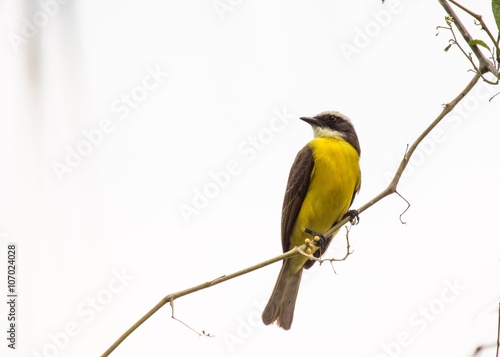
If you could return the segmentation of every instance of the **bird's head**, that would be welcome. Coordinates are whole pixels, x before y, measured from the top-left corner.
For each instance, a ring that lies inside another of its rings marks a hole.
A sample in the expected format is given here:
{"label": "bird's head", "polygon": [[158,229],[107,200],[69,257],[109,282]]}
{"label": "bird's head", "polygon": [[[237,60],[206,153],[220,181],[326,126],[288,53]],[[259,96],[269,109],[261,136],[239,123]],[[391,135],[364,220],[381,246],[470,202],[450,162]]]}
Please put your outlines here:
{"label": "bird's head", "polygon": [[325,111],[313,117],[301,117],[300,119],[310,124],[312,127],[316,138],[320,137],[325,138],[340,138],[350,143],[360,155],[360,147],[356,132],[353,125],[348,117],[336,111]]}

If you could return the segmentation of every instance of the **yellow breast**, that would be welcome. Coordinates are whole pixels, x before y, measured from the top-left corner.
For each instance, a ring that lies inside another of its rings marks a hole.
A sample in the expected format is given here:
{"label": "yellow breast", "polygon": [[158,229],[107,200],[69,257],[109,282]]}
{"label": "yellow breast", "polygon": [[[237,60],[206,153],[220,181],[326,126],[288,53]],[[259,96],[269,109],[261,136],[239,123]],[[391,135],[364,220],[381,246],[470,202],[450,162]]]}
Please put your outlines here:
{"label": "yellow breast", "polygon": [[[318,233],[324,233],[343,217],[348,210],[354,193],[359,189],[361,178],[358,153],[352,146],[342,139],[338,138],[315,138],[308,144],[313,153],[314,165],[307,194],[303,202],[290,239],[290,248],[304,244],[304,239],[312,237],[303,231],[307,228]],[[294,259],[294,267],[299,268],[306,262],[306,258]]]}

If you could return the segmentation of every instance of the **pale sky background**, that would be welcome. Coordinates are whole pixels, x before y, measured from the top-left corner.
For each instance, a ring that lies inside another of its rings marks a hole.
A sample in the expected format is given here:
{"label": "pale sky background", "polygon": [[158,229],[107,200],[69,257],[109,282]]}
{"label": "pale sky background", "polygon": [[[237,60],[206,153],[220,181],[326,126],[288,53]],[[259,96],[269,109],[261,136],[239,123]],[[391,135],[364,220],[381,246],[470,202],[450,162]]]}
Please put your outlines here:
{"label": "pale sky background", "polygon": [[[7,349],[8,304],[0,304],[1,356],[96,356],[101,354],[129,327],[166,295],[227,274],[281,254],[280,211],[289,169],[298,151],[313,137],[311,128],[297,118],[338,109],[353,120],[361,142],[362,189],[353,206],[359,207],[384,189],[407,147],[471,79],[470,64],[455,46],[445,52],[451,33],[435,28],[444,24],[444,11],[436,1],[303,1],[66,1],[65,5],[46,0],[22,7],[20,1],[0,1],[0,273],[7,276],[7,244],[17,243],[17,350]],[[412,204],[400,223],[399,216],[407,204],[395,194],[366,211],[349,235],[354,253],[344,262],[317,266],[304,274],[291,331],[261,324],[260,313],[272,290],[281,262],[175,301],[175,316],[194,328],[216,337],[200,337],[170,317],[171,309],[167,305],[131,335],[111,356],[212,356],[313,355],[386,357],[401,356],[470,356],[478,345],[491,344],[496,340],[500,285],[500,247],[498,217],[500,166],[498,155],[500,97],[487,101],[500,89],[479,84],[419,148],[398,190]],[[489,2],[466,2],[495,30]],[[344,256],[345,241],[340,234],[326,256]],[[462,17],[469,28],[485,40],[470,18]],[[0,284],[1,301],[7,301],[6,278]],[[493,348],[480,356],[494,356]]]}

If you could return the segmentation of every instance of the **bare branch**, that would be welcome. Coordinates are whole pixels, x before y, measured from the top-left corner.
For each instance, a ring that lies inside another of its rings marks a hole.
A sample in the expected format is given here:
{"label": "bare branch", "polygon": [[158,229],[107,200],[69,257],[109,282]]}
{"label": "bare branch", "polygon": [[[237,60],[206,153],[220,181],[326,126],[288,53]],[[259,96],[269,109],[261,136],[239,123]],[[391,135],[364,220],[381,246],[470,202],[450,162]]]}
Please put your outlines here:
{"label": "bare branch", "polygon": [[[467,53],[461,45],[457,38],[453,29],[453,20],[451,17],[447,17],[446,20],[448,27],[440,26],[437,27],[437,29],[443,29],[448,30],[451,32],[453,39],[449,39],[449,44],[446,48],[445,51],[449,51],[448,50],[452,45],[456,45],[465,57],[466,57],[473,67],[476,74],[477,73],[482,74],[480,68],[478,68],[474,62],[471,52]],[[487,81],[486,77],[480,76],[484,79],[483,80]]]}
{"label": "bare branch", "polygon": [[493,63],[487,59],[477,45],[469,43],[474,39],[472,37],[457,15],[454,10],[450,5],[447,0],[439,0],[440,3],[449,15],[453,18],[454,22],[461,34],[464,39],[469,45],[474,54],[479,60],[479,68],[482,74],[489,72],[493,73],[498,79],[498,72]]}
{"label": "bare branch", "polygon": [[[172,303],[175,299],[218,284],[261,268],[281,260],[287,259],[298,254],[302,254],[312,259],[322,261],[305,252],[309,245],[313,242],[294,248],[286,253],[234,273],[222,276],[211,281],[174,293],[170,294],[165,297],[120,337],[102,356],[107,356],[136,329],[167,303]],[[387,188],[364,205],[356,210],[360,214],[379,201],[389,195],[395,192],[400,179],[412,155],[418,146],[426,136],[457,104],[473,87],[479,79],[480,75],[476,73],[473,78],[454,100],[445,105],[443,110],[438,116],[411,145],[400,164],[395,176]],[[351,220],[351,217],[347,216],[335,225],[323,235],[330,238],[334,232]]]}
{"label": "bare branch", "polygon": [[408,211],[411,205],[409,201],[405,198],[398,192],[396,191],[395,193],[402,199],[407,203],[407,206],[404,211],[400,214],[399,219],[400,217],[400,222],[405,225],[406,225],[406,222],[402,220],[402,216]]}
{"label": "bare branch", "polygon": [[274,263],[302,253],[307,248],[306,244],[299,247],[296,247],[285,253],[260,263],[228,275],[225,275],[215,279],[195,286],[184,290],[167,295],[148,312],[132,326],[102,354],[102,357],[108,356],[133,332],[161,308],[166,304],[170,303],[172,310],[172,318],[173,316],[173,304],[174,300],[181,297],[210,287],[248,273]]}
{"label": "bare branch", "polygon": [[[346,237],[346,252],[343,258],[337,258],[323,259],[331,262],[333,267],[333,262],[338,261],[345,261],[349,255],[350,255],[355,251],[351,250],[349,238],[350,227],[353,227],[351,226],[345,226],[346,230],[345,239]],[[320,263],[322,262],[321,260]]]}
{"label": "bare branch", "polygon": [[[388,186],[376,196],[355,211],[360,214],[387,196],[397,192],[397,187],[401,177],[417,147],[430,132],[465,96],[485,73],[492,72],[498,79],[498,72],[493,63],[486,58],[477,46],[469,43],[472,38],[446,0],[439,0],[441,4],[453,19],[457,27],[479,61],[479,70],[465,87],[454,99],[444,106],[442,111],[436,118],[421,134],[408,149],[403,158],[396,172],[394,177]],[[187,289],[167,295],[132,326],[115,342],[101,356],[108,356],[134,331],[167,303],[171,303],[173,316],[173,303],[175,299],[218,284],[261,268],[274,263],[291,257],[300,254],[306,255],[308,258],[320,261],[322,260],[306,253],[310,248],[310,244],[318,244],[314,239],[306,244],[296,247],[285,253],[255,265],[228,275],[225,275],[215,279]],[[326,237],[330,237],[342,226],[349,222],[352,218],[347,215],[341,221],[336,224],[329,230],[323,234]],[[347,238],[347,253],[343,260],[350,254],[350,247],[348,237]],[[499,337],[500,335],[500,321],[499,323]]]}
{"label": "bare branch", "polygon": [[462,5],[453,0],[449,0],[449,3],[450,2],[464,11],[478,21],[481,26],[481,29],[485,31],[491,41],[495,46],[498,55],[500,52],[498,41],[498,39],[495,39],[491,32],[484,22],[481,15],[473,12]]}

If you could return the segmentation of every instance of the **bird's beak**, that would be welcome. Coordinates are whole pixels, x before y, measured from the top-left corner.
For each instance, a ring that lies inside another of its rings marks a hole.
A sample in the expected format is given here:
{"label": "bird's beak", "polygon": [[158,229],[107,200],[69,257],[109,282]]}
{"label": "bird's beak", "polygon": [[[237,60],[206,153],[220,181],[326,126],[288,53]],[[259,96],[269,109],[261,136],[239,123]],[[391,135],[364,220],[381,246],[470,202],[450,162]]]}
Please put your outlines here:
{"label": "bird's beak", "polygon": [[310,124],[311,125],[318,125],[318,120],[314,117],[300,117],[300,119]]}

